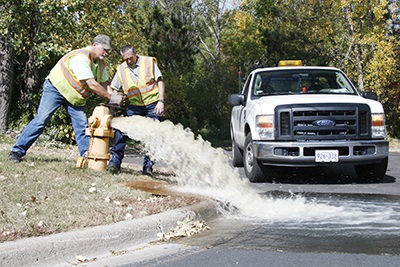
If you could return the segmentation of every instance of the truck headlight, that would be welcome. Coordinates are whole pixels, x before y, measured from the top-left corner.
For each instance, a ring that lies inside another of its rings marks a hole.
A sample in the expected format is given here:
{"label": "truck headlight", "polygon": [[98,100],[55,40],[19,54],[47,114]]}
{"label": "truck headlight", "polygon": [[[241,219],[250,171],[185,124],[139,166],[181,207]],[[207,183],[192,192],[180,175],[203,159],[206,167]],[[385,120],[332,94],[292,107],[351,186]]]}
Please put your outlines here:
{"label": "truck headlight", "polygon": [[274,135],[274,116],[272,115],[260,115],[256,116],[256,129],[259,135],[260,139],[269,140],[273,139]]}
{"label": "truck headlight", "polygon": [[385,115],[382,113],[373,113],[371,116],[371,123],[372,127],[371,128],[372,138],[385,138],[387,137],[386,133],[385,124]]}

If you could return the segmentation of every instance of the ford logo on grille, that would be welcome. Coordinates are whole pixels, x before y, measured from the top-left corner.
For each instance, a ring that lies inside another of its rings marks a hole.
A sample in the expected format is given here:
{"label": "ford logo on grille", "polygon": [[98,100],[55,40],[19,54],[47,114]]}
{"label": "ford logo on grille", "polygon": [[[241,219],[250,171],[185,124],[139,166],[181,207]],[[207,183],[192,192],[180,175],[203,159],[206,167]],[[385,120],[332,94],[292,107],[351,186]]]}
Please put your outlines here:
{"label": "ford logo on grille", "polygon": [[313,125],[318,126],[334,126],[336,124],[335,121],[326,119],[322,120],[315,121],[314,120]]}

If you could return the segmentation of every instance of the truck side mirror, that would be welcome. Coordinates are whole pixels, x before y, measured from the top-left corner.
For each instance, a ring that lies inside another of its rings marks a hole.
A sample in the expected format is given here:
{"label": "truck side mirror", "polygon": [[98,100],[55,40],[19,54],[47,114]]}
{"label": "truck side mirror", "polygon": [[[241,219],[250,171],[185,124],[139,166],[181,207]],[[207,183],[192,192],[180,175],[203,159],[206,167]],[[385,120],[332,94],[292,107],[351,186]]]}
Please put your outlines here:
{"label": "truck side mirror", "polygon": [[371,99],[372,100],[378,101],[378,97],[376,93],[374,92],[368,91],[370,92],[361,92],[361,96],[367,99]]}
{"label": "truck side mirror", "polygon": [[228,102],[230,106],[236,106],[241,105],[245,102],[245,98],[244,95],[240,94],[230,94],[228,98]]}

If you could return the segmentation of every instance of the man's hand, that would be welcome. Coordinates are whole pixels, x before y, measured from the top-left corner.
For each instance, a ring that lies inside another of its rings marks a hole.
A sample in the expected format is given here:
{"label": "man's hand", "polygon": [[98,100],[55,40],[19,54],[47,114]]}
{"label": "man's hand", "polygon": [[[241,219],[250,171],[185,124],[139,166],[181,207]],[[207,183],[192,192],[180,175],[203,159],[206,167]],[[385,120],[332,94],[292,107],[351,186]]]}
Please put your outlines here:
{"label": "man's hand", "polygon": [[154,110],[155,113],[160,116],[164,114],[164,102],[162,101],[158,101]]}
{"label": "man's hand", "polygon": [[113,92],[111,95],[110,99],[108,104],[112,106],[121,107],[119,108],[127,109],[129,105],[129,100],[127,96],[121,92]]}

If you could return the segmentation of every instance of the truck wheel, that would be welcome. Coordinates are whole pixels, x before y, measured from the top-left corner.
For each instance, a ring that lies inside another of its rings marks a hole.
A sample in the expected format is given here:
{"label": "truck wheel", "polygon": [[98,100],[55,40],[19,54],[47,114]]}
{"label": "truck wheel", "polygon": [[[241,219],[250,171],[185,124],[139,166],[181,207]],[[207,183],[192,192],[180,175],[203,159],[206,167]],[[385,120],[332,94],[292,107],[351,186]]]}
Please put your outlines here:
{"label": "truck wheel", "polygon": [[243,167],[243,150],[240,149],[235,142],[235,141],[232,137],[232,156],[233,158],[232,163],[234,167]]}
{"label": "truck wheel", "polygon": [[356,165],[354,167],[355,171],[357,174],[360,181],[367,182],[380,182],[383,178],[386,172],[388,163],[388,157],[386,157],[379,163],[374,164]]}
{"label": "truck wheel", "polygon": [[253,148],[253,141],[251,136],[251,132],[246,136],[245,143],[245,148],[244,152],[243,157],[244,170],[247,178],[249,179],[249,181],[254,183],[259,182],[264,182],[268,180],[271,180],[270,175],[271,177],[271,173],[269,172],[270,168],[267,167],[269,166],[264,166],[260,161],[255,158]]}

